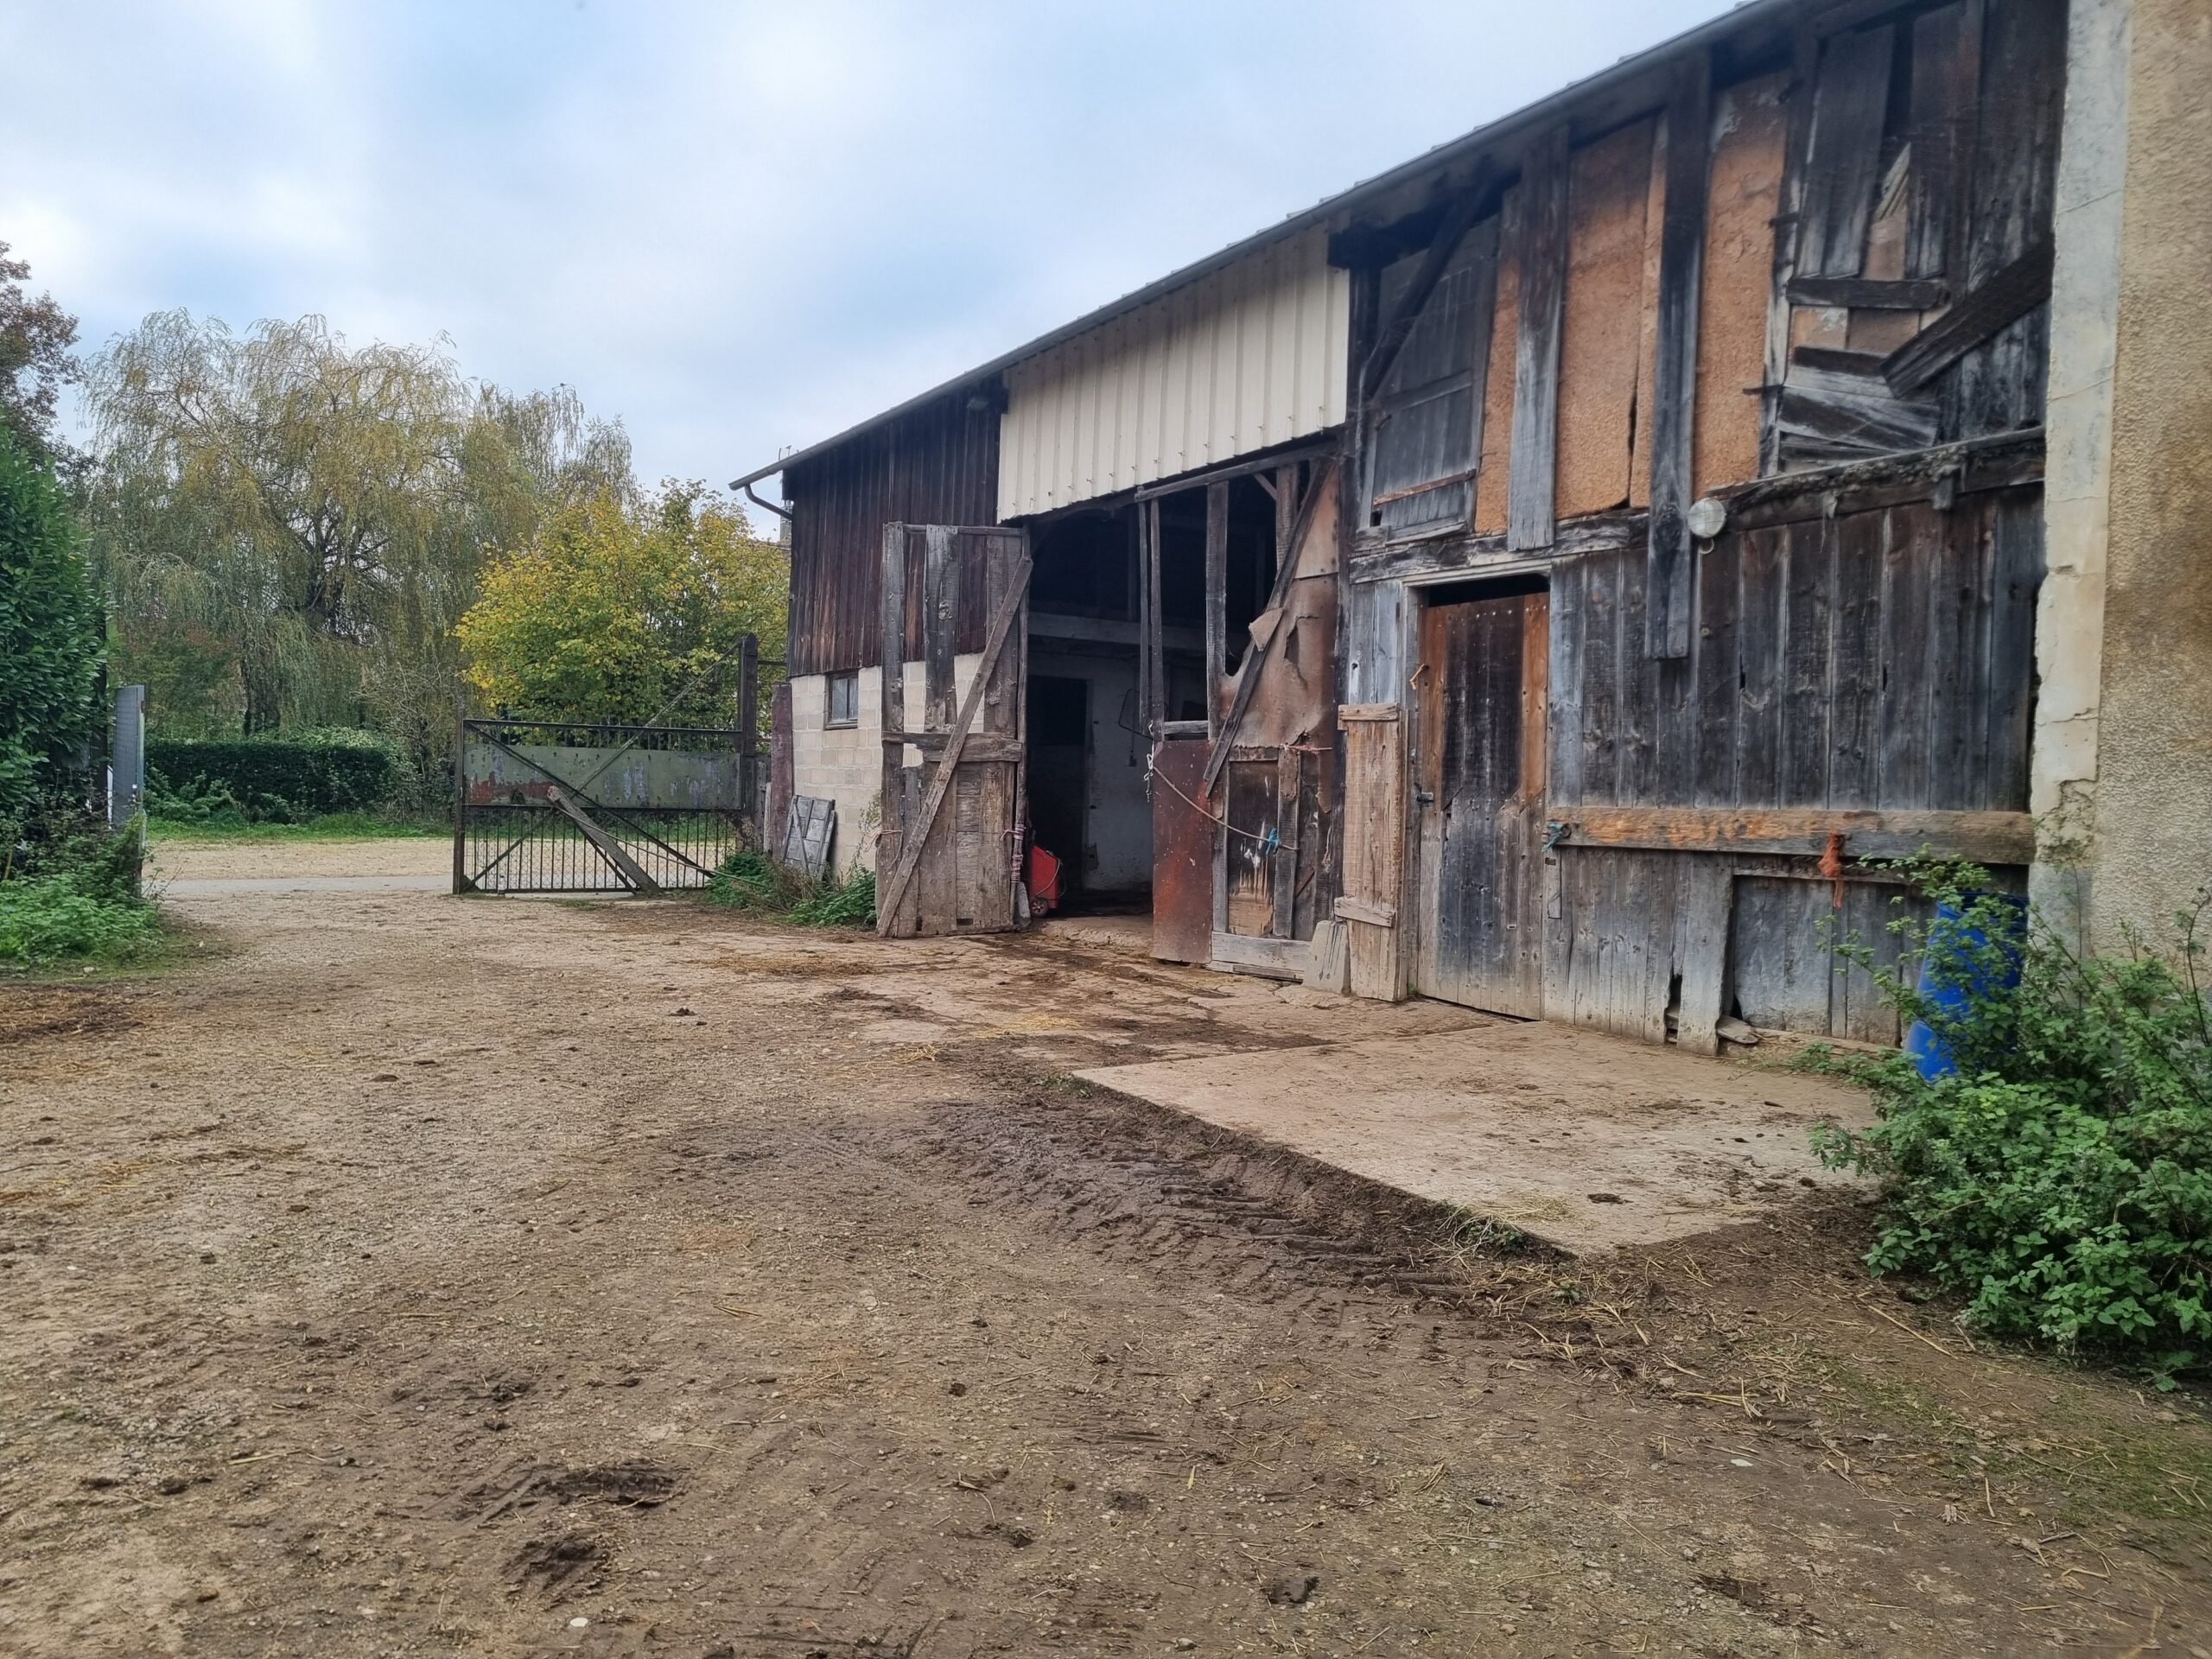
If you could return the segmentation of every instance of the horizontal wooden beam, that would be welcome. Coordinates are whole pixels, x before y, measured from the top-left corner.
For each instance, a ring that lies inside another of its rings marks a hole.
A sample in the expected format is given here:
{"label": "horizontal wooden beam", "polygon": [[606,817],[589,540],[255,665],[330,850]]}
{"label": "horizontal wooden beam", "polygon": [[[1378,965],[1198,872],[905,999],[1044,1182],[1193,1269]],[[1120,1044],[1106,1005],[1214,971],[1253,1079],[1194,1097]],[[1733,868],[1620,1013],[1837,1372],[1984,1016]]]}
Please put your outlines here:
{"label": "horizontal wooden beam", "polygon": [[1565,828],[1558,844],[1575,848],[1806,855],[1823,854],[1832,835],[1844,836],[1844,855],[1853,858],[1903,858],[1923,852],[1999,866],[2032,862],[2035,846],[2034,820],[2024,811],[1855,810],[1813,808],[1598,807],[1557,810],[1551,821]]}
{"label": "horizontal wooden beam", "polygon": [[1934,310],[1948,303],[1948,291],[1943,281],[1932,279],[1883,280],[1860,277],[1801,276],[1792,278],[1787,287],[1788,299],[1795,305],[1856,309]]}
{"label": "horizontal wooden beam", "polygon": [[1510,552],[1503,533],[1438,536],[1398,543],[1358,547],[1350,561],[1350,575],[1354,582],[1414,578],[1461,572],[1479,577],[1485,564],[1572,557],[1588,553],[1625,550],[1644,533],[1648,515],[1640,512],[1609,512],[1560,522],[1549,546]]}
{"label": "horizontal wooden beam", "polygon": [[1768,478],[1713,492],[1726,505],[1728,529],[1755,528],[1865,511],[1927,499],[1944,487],[1961,494],[2039,480],[2044,474],[2044,437],[2039,429],[2000,434]]}
{"label": "horizontal wooden beam", "polygon": [[1247,936],[1217,931],[1211,935],[1209,966],[1216,969],[1293,981],[1302,979],[1310,958],[1310,946],[1307,941]]}

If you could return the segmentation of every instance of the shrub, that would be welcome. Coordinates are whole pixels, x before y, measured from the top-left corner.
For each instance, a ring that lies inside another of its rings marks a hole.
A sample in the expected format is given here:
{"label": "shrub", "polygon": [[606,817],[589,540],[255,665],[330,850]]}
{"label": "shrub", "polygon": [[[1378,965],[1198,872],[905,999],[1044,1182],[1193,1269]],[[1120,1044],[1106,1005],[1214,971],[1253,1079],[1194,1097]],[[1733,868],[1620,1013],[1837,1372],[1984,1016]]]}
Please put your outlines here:
{"label": "shrub", "polygon": [[38,966],[68,957],[113,962],[131,957],[150,944],[158,931],[158,915],[153,906],[136,901],[113,902],[84,893],[65,875],[0,882],[0,958]]}
{"label": "shrub", "polygon": [[327,813],[368,808],[388,799],[397,785],[400,767],[392,750],[362,734],[345,733],[287,739],[220,741],[152,740],[148,742],[148,808],[152,816],[197,823],[293,823]]}
{"label": "shrub", "polygon": [[18,829],[64,789],[83,749],[96,741],[104,719],[98,696],[104,624],[102,613],[60,487],[49,471],[34,462],[3,422],[0,423],[0,823]]}
{"label": "shrub", "polygon": [[1968,865],[1916,867],[1920,887],[1954,917],[1891,925],[1928,963],[1917,986],[1876,963],[1861,943],[1845,945],[1907,1019],[1923,1022],[1956,1070],[1931,1079],[1900,1054],[1848,1066],[1875,1096],[1879,1122],[1864,1133],[1830,1128],[1815,1135],[1824,1160],[1878,1176],[1884,1203],[1868,1263],[1878,1273],[1921,1273],[1966,1298],[1965,1322],[1995,1337],[2048,1341],[2066,1352],[2096,1352],[2146,1364],[2164,1381],[2212,1351],[2212,1022],[2196,974],[2205,904],[2177,919],[2173,951],[2080,957],[2032,917],[2024,932],[2017,899],[1987,891],[1987,874]]}

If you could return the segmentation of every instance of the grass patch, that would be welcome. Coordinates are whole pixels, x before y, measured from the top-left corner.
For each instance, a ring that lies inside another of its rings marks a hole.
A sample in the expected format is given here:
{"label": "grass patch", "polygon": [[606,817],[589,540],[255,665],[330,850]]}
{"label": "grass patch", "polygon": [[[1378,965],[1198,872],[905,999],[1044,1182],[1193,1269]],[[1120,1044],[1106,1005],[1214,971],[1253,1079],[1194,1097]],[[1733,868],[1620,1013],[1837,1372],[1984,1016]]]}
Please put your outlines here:
{"label": "grass patch", "polygon": [[726,858],[704,890],[709,901],[732,908],[778,916],[804,925],[823,927],[867,927],[875,921],[875,878],[873,870],[857,869],[842,883],[814,881],[753,850],[741,850]]}
{"label": "grass patch", "polygon": [[238,819],[184,820],[156,817],[149,820],[149,840],[172,844],[227,844],[380,839],[441,838],[452,836],[451,823],[358,810],[322,814],[302,823],[251,823]]}

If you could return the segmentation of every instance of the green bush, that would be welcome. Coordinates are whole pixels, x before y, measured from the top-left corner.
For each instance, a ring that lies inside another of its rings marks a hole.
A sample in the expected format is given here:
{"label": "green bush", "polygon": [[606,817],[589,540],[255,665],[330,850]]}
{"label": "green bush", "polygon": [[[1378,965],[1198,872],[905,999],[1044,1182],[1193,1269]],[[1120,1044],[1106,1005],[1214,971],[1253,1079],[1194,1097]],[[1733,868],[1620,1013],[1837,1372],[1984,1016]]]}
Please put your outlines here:
{"label": "green bush", "polygon": [[802,925],[817,926],[867,926],[874,921],[875,880],[873,870],[858,869],[842,884],[813,881],[757,851],[741,850],[728,856],[710,880],[705,893],[711,901],[734,907],[782,915]]}
{"label": "green bush", "polygon": [[1986,872],[1954,864],[1916,868],[1919,886],[1959,919],[1894,923],[1915,957],[1935,939],[1922,985],[1909,984],[1858,942],[1845,945],[1907,1019],[1923,1021],[1957,1066],[1953,1074],[1928,1079],[1901,1053],[1847,1067],[1873,1091],[1880,1118],[1864,1133],[1829,1128],[1815,1137],[1825,1160],[1874,1175],[1883,1182],[1883,1206],[1868,1263],[1876,1272],[1922,1274],[1966,1299],[1965,1322],[1995,1337],[2049,1342],[2066,1352],[2098,1353],[2146,1365],[2164,1381],[2212,1351],[2212,1024],[2197,969],[2206,902],[2178,919],[2172,950],[2081,957],[2032,917],[2024,935],[2017,900],[1988,891]]}
{"label": "green bush", "polygon": [[80,550],[79,536],[60,486],[48,469],[34,463],[5,423],[0,423],[0,823],[12,836],[52,798],[66,792],[81,753],[97,741],[105,717],[98,696],[104,625],[101,607]]}
{"label": "green bush", "polygon": [[120,960],[137,954],[157,937],[160,921],[156,907],[140,898],[138,887],[139,836],[135,825],[118,834],[87,833],[53,840],[41,846],[35,874],[0,880],[0,961],[41,966],[62,959]]}
{"label": "green bush", "polygon": [[137,955],[152,942],[158,931],[158,914],[152,906],[137,902],[111,902],[82,893],[65,875],[0,882],[0,959],[41,966],[66,958],[116,962]]}
{"label": "green bush", "polygon": [[398,781],[400,767],[393,751],[363,734],[348,733],[295,739],[218,741],[150,739],[147,747],[149,812],[156,817],[196,823],[296,823],[322,815],[375,806],[391,798]]}

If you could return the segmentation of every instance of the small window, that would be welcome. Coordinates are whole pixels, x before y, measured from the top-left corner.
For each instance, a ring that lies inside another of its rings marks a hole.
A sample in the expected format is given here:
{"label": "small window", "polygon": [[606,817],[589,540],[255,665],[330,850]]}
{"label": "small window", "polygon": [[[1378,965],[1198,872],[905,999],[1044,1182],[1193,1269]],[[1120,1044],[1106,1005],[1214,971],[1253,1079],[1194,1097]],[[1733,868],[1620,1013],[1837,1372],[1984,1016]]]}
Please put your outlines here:
{"label": "small window", "polygon": [[853,727],[858,725],[858,674],[856,671],[830,674],[827,677],[825,726],[830,728]]}

